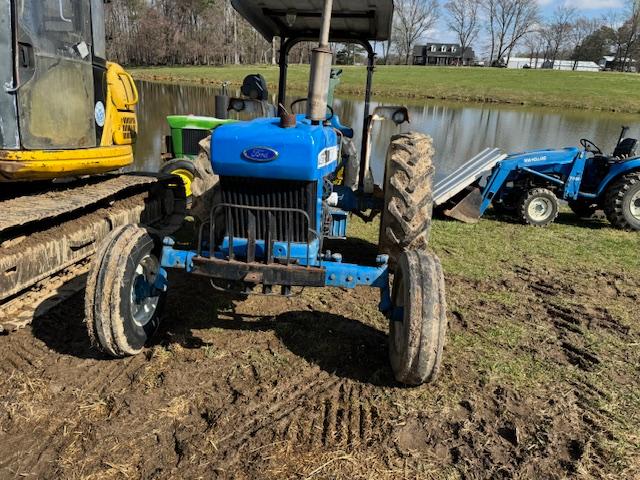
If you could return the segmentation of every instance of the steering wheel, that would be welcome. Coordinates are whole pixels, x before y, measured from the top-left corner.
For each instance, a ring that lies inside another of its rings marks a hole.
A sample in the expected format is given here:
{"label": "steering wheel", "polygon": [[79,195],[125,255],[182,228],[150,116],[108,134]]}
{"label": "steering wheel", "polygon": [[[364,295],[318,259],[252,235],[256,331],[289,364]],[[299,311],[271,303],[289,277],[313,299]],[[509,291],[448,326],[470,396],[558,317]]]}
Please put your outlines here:
{"label": "steering wheel", "polygon": [[[293,110],[295,105],[296,105],[303,102],[307,102],[309,98],[303,98],[295,101],[291,103],[290,107],[293,112]],[[326,118],[325,117],[325,121],[328,121],[334,118],[335,114],[334,109],[329,105],[327,105],[327,108],[330,112],[330,116]]]}
{"label": "steering wheel", "polygon": [[585,139],[581,139],[580,142],[581,146],[583,147],[585,151],[599,155],[603,155],[603,153],[599,147],[593,142],[591,140]]}

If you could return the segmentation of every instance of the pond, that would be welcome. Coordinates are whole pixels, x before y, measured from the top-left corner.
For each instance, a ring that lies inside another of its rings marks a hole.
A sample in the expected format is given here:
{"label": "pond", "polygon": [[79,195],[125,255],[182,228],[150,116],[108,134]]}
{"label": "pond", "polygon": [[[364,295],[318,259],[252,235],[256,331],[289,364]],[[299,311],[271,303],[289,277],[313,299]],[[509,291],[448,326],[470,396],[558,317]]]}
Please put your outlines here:
{"label": "pond", "polygon": [[[529,149],[562,147],[578,145],[579,139],[585,137],[592,140],[606,152],[612,151],[618,138],[622,125],[630,126],[633,137],[640,135],[640,117],[614,113],[568,110],[563,111],[483,104],[466,104],[424,101],[402,101],[395,99],[378,103],[374,102],[371,106],[404,104],[410,111],[411,124],[399,127],[387,122],[375,128],[372,161],[375,177],[379,181],[383,174],[385,154],[391,135],[401,131],[415,130],[427,133],[433,137],[436,151],[436,177],[443,177],[487,147],[498,147],[507,152],[517,152]],[[166,115],[178,114],[214,115],[214,98],[221,91],[215,87],[139,82],[140,91],[139,120],[140,135],[136,149],[136,170],[158,171],[164,136],[168,134]],[[334,108],[344,124],[352,126],[357,134],[356,145],[360,145],[360,134],[363,122],[363,101],[353,98],[337,97]]]}

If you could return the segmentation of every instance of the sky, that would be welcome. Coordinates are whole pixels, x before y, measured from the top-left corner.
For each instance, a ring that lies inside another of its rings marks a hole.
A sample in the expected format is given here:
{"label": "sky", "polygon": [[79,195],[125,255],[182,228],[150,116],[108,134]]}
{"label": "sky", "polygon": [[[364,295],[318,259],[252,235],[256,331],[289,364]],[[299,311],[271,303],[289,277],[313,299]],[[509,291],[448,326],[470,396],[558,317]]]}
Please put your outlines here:
{"label": "sky", "polygon": [[[554,11],[558,6],[563,5],[574,7],[579,15],[591,18],[598,18],[613,10],[623,11],[625,0],[538,0],[543,17],[547,18],[552,16]],[[436,27],[427,36],[428,41],[456,42],[456,37],[448,28],[445,19],[441,18]],[[477,53],[483,50],[483,36],[481,35],[478,44],[475,48]]]}

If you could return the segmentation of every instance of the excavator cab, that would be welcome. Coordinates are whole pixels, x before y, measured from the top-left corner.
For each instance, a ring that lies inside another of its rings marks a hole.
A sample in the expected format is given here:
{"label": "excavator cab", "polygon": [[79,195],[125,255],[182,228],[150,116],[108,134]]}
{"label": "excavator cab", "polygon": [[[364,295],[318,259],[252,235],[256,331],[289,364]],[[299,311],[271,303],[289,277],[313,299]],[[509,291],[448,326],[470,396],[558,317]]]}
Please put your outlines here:
{"label": "excavator cab", "polygon": [[135,111],[137,92],[131,77],[118,66],[107,62],[104,22],[104,0],[1,0],[0,8],[0,181],[45,179],[97,173],[114,170],[133,162],[132,148],[137,130]]}

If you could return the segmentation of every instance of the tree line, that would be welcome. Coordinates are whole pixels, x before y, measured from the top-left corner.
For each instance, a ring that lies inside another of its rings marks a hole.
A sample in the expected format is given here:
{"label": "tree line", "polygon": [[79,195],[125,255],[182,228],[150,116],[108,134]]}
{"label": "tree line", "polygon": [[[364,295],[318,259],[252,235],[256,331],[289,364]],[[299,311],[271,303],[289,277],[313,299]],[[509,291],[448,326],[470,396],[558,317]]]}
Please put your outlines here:
{"label": "tree line", "polygon": [[[640,0],[627,0],[626,8],[595,19],[581,15],[575,8],[560,5],[549,18],[543,18],[537,0],[442,0],[395,0],[396,9],[392,39],[376,47],[381,53],[379,61],[388,64],[412,64],[414,48],[425,40],[440,20],[445,22],[464,51],[469,47],[485,52],[488,65],[500,66],[516,55],[542,59],[551,65],[558,60],[599,61],[604,55],[613,55],[611,66],[619,70],[629,70],[634,60],[640,59]],[[110,58],[127,65],[210,65],[276,63],[278,44],[268,42],[234,11],[229,0],[112,0],[107,4],[106,23]],[[291,53],[290,62],[308,63],[312,45],[300,43]],[[361,54],[356,49],[342,49],[341,57],[346,62],[360,60]]]}

